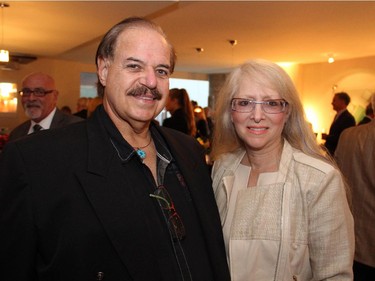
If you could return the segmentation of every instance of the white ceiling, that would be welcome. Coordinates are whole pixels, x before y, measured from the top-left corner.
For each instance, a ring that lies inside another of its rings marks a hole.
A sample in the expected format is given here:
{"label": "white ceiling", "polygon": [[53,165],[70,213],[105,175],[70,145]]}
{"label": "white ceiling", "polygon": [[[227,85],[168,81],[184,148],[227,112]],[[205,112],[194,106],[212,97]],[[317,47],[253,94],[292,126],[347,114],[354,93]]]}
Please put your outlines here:
{"label": "white ceiling", "polygon": [[[146,16],[162,26],[176,49],[178,57],[176,71],[182,71],[200,73],[217,73],[222,72],[247,59],[258,57],[278,62],[312,63],[326,61],[329,54],[334,54],[336,61],[375,55],[375,2],[369,1],[79,1],[1,1],[10,4],[9,8],[2,9],[4,26],[4,46],[13,54],[26,54],[40,58],[45,57],[93,63],[97,46],[104,33],[112,26],[128,16]],[[237,40],[239,44],[232,46],[228,40]],[[204,52],[196,52],[197,47],[204,48]]]}

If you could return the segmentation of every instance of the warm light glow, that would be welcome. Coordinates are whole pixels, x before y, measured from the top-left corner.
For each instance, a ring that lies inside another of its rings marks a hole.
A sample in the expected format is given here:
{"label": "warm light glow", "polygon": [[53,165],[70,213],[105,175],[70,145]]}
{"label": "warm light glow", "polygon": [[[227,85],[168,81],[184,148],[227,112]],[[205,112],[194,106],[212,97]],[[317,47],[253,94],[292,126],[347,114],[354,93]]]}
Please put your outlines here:
{"label": "warm light glow", "polygon": [[294,63],[290,62],[276,62],[276,64],[280,66],[280,67],[284,69],[291,78],[293,81],[296,77],[296,74],[298,70],[298,65]]}
{"label": "warm light glow", "polygon": [[9,51],[7,50],[0,50],[0,62],[9,62]]}
{"label": "warm light glow", "polygon": [[322,124],[322,120],[323,120],[326,114],[324,111],[323,113],[319,107],[320,106],[314,106],[310,104],[304,104],[304,109],[307,121],[311,124],[313,132],[317,135],[317,141],[320,143],[324,142],[323,141],[321,137],[321,133],[325,133],[325,129]]}
{"label": "warm light glow", "polygon": [[333,56],[332,56],[328,58],[328,63],[330,63],[330,64],[334,62],[335,60]]}
{"label": "warm light glow", "polygon": [[18,103],[17,94],[17,85],[12,83],[0,83],[0,113],[15,113],[17,110],[17,101]]}
{"label": "warm light glow", "polygon": [[315,132],[317,131],[318,121],[317,115],[316,114],[314,110],[310,107],[305,107],[305,111],[306,117],[308,121],[309,122],[310,122],[312,126],[312,130]]}
{"label": "warm light glow", "polygon": [[281,67],[285,69],[288,69],[294,66],[295,64],[291,62],[276,62],[276,64],[277,64]]}

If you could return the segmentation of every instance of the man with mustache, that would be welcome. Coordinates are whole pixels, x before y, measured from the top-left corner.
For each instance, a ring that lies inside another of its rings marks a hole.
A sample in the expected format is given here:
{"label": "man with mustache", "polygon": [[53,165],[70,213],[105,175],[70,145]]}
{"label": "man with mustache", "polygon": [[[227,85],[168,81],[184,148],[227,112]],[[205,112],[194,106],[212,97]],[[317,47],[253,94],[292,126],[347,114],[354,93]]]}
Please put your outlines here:
{"label": "man with mustache", "polygon": [[16,127],[10,134],[9,141],[12,141],[37,131],[55,128],[59,128],[75,122],[81,121],[84,119],[71,115],[66,115],[56,107],[59,92],[56,90],[54,78],[44,73],[38,72],[27,75],[22,82],[22,89],[20,92],[22,104],[26,114],[30,119]]}
{"label": "man with mustache", "polygon": [[161,29],[152,22],[142,18],[129,18],[110,28],[99,45],[96,57],[97,71],[99,82],[98,92],[103,94],[103,102],[87,120],[56,130],[50,130],[8,144],[0,156],[0,264],[1,280],[59,280],[80,281],[84,280],[125,281],[230,281],[219,217],[212,189],[210,175],[205,161],[203,149],[195,139],[180,132],[157,125],[154,119],[164,107],[169,93],[169,78],[173,72],[176,58],[174,49]]}

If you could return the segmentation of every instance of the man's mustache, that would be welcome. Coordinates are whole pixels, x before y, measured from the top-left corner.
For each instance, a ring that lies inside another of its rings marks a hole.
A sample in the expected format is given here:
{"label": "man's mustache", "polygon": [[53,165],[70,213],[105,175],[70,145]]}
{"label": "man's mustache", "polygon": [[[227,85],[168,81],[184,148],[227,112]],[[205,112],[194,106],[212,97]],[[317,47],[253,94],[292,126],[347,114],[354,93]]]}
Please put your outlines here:
{"label": "man's mustache", "polygon": [[157,100],[161,100],[162,96],[158,90],[156,89],[150,89],[144,86],[142,86],[130,90],[127,95],[133,96],[136,97],[140,96],[144,96],[148,94],[150,94]]}

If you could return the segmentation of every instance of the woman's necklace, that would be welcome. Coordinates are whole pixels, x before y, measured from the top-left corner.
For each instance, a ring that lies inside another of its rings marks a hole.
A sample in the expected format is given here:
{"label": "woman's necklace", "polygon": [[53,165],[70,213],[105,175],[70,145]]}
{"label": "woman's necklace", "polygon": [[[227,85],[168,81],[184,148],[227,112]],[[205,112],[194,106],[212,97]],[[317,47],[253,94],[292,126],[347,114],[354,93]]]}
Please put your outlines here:
{"label": "woman's necklace", "polygon": [[142,149],[148,148],[147,147],[151,144],[152,138],[150,135],[150,139],[147,145],[140,147],[132,147],[134,148],[141,159],[145,159],[147,155],[146,156],[146,152]]}

